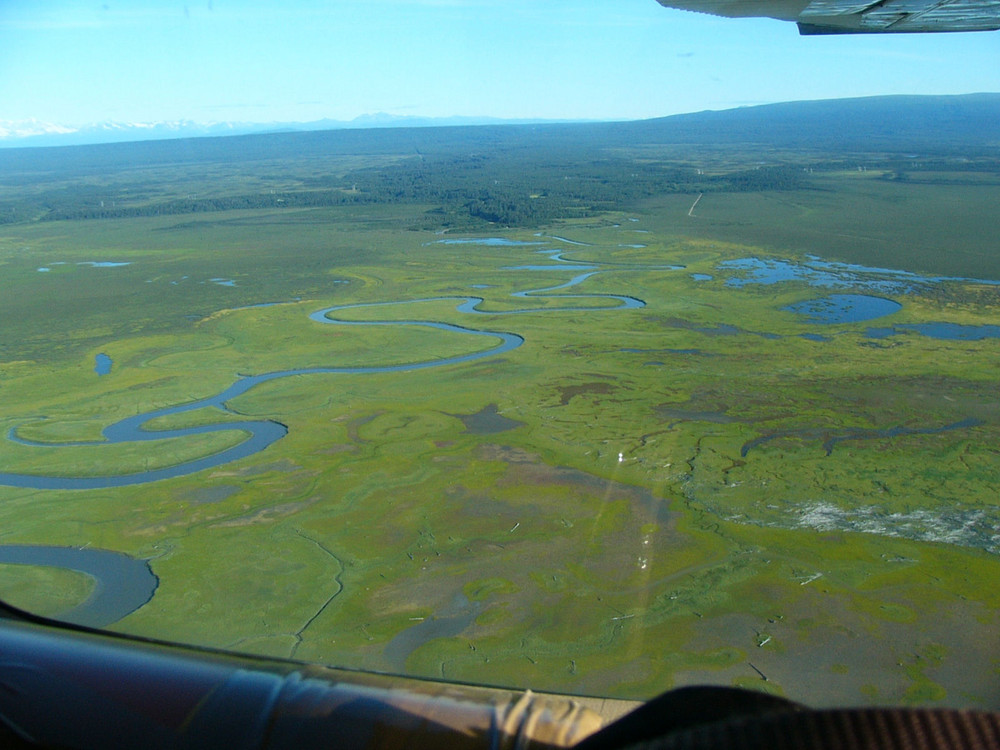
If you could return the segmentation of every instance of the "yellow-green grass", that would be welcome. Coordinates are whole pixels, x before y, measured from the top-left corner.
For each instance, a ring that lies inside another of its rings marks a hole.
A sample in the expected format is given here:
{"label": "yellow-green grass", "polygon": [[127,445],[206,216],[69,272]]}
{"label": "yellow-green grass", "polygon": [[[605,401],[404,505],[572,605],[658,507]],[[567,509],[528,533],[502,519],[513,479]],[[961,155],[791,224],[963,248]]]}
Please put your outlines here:
{"label": "yellow-green grass", "polygon": [[[435,245],[436,234],[399,230],[403,216],[381,207],[364,216],[333,209],[291,215],[241,211],[235,223],[196,220],[198,231],[161,218],[63,227],[61,237],[30,227],[11,228],[48,248],[79,242],[80,259],[99,246],[126,251],[126,237],[143,233],[142,263],[162,263],[148,315],[128,329],[107,310],[66,324],[79,343],[2,364],[6,425],[35,440],[94,440],[105,425],[132,414],[212,396],[245,374],[304,367],[404,364],[484,349],[491,339],[409,326],[335,326],[309,321],[308,313],[332,305],[398,301],[335,313],[351,320],[432,320],[523,335],[525,345],[502,356],[435,369],[367,375],[303,375],[264,383],[229,403],[235,415],[208,408],[156,420],[150,427],[171,428],[251,417],[281,421],[290,433],[261,454],[186,477],[131,488],[53,493],[0,488],[0,525],[10,543],[92,544],[148,558],[161,583],[152,601],[114,627],[151,636],[357,667],[481,682],[637,697],[696,681],[749,685],[814,703],[900,702],[992,705],[996,663],[982,644],[996,627],[998,556],[966,535],[939,542],[912,526],[923,512],[955,524],[996,513],[998,415],[994,404],[996,341],[940,341],[913,334],[888,340],[892,348],[869,347],[864,323],[821,329],[780,308],[823,293],[800,283],[733,290],[716,267],[724,259],[824,251],[777,236],[754,245],[733,243],[729,229],[686,233],[656,212],[567,223],[549,231],[592,246],[555,245],[579,261],[622,263],[561,294],[626,294],[647,301],[641,310],[614,310],[607,299],[511,299],[510,292],[564,283],[576,272],[503,271],[502,267],[540,262],[534,248]],[[39,449],[3,443],[5,462],[67,474],[96,467],[92,454],[112,468],[168,464],[210,453],[240,438],[236,431],[177,440],[177,448],[142,445]],[[907,296],[893,322],[991,323],[997,308],[976,290],[959,285],[946,298]],[[167,296],[186,264],[217,277],[238,257],[238,287],[199,286],[204,295]],[[457,313],[454,301],[414,302],[439,296],[482,296],[486,311],[577,306],[588,310],[484,316]],[[437,616],[462,625],[457,634],[418,639],[387,657],[388,643]],[[499,433],[471,432],[461,418],[491,407],[520,425]],[[254,276],[251,260],[282,240],[292,261]],[[939,434],[876,435],[888,427],[937,428],[970,416],[984,423]],[[805,512],[819,503],[839,511],[839,526],[820,528]],[[134,280],[117,276],[123,301],[146,284],[137,259]],[[870,431],[825,453],[824,440],[849,430]],[[111,374],[98,377],[91,369],[98,351],[115,360]],[[241,303],[289,301],[289,305],[238,310]],[[812,202],[779,210],[821,211],[821,195]],[[737,335],[705,334],[723,323],[739,327]],[[837,334],[824,343],[798,336],[818,332]],[[741,454],[746,443],[767,434],[775,437]],[[510,239],[539,240],[529,232],[509,232]],[[684,263],[683,271],[649,268]]]}
{"label": "yellow-green grass", "polygon": [[80,572],[49,567],[14,564],[0,564],[0,596],[6,603],[32,613],[48,617],[56,617],[86,600],[92,593],[95,583],[92,578]]}

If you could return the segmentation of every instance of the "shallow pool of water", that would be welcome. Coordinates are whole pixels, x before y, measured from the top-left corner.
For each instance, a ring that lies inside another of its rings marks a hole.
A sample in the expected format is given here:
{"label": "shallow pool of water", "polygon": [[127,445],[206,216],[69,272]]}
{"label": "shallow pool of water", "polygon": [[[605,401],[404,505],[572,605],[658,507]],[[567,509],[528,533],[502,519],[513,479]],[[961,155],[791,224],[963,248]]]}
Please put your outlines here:
{"label": "shallow pool of water", "polygon": [[98,376],[106,375],[110,373],[113,365],[113,361],[111,357],[104,353],[100,353],[95,356],[95,365],[94,369]]}
{"label": "shallow pool of water", "polygon": [[940,282],[959,282],[998,285],[1000,281],[974,279],[962,277],[928,276],[901,270],[825,261],[815,256],[807,256],[807,260],[801,263],[783,259],[749,257],[720,262],[718,268],[723,271],[736,271],[739,275],[728,278],[725,285],[738,288],[752,284],[768,285],[790,281],[801,281],[813,286],[830,288],[859,289],[886,294],[905,294]]}
{"label": "shallow pool of water", "polygon": [[890,315],[901,309],[902,304],[886,298],[859,294],[833,294],[825,297],[807,300],[789,305],[781,309],[797,314],[806,316],[810,323],[828,325],[866,321]]}
{"label": "shallow pool of water", "polygon": [[1000,325],[967,325],[945,322],[930,322],[918,324],[903,324],[891,327],[879,327],[867,329],[865,334],[868,338],[881,339],[904,334],[913,331],[931,338],[947,340],[981,340],[989,338],[1000,338]]}

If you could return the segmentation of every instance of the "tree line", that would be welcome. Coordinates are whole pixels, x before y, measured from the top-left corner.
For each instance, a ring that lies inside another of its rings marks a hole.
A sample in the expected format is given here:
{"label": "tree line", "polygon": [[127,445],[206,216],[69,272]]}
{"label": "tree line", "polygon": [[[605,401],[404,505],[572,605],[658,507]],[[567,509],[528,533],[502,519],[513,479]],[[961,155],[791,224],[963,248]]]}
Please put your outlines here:
{"label": "tree line", "polygon": [[[688,165],[669,161],[604,155],[592,146],[549,148],[525,146],[491,148],[487,145],[473,152],[456,153],[445,149],[404,157],[391,164],[332,174],[317,174],[307,161],[290,161],[283,181],[294,186],[278,191],[257,189],[234,195],[182,196],[191,179],[190,172],[180,173],[175,183],[151,185],[138,182],[128,190],[116,193],[86,180],[39,192],[17,204],[0,205],[0,224],[31,219],[45,221],[128,218],[252,209],[308,208],[360,204],[428,204],[428,221],[447,226],[483,223],[512,227],[531,227],[562,218],[589,216],[606,210],[622,209],[645,198],[670,193],[745,192],[799,189],[807,177],[801,165],[789,164],[744,168],[708,175]],[[219,184],[219,189],[232,189],[229,184]],[[253,174],[254,164],[248,164],[248,174]],[[266,168],[274,171],[273,161]]]}

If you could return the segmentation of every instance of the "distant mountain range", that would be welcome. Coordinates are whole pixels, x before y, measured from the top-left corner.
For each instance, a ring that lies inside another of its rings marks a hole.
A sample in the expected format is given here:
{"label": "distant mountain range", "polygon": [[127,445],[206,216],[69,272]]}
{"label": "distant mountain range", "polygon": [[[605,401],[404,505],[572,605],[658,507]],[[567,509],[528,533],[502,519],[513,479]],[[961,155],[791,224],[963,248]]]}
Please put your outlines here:
{"label": "distant mountain range", "polygon": [[21,147],[85,145],[139,141],[284,132],[303,132],[346,129],[365,129],[369,128],[562,123],[571,121],[565,120],[510,119],[460,116],[438,118],[392,115],[384,113],[364,114],[351,120],[324,119],[305,123],[264,123],[230,122],[200,123],[188,120],[147,123],[123,122],[103,122],[75,128],[30,119],[15,121],[0,121],[0,148]]}
{"label": "distant mountain range", "polygon": [[869,152],[887,148],[896,152],[910,144],[918,151],[951,146],[962,147],[970,145],[1000,147],[1000,92],[962,95],[903,95],[792,102],[687,114],[629,123],[633,135],[641,140],[665,138],[674,143],[754,143],[794,147],[825,146]]}
{"label": "distant mountain range", "polygon": [[[34,122],[12,126],[0,123],[0,168],[13,168],[18,164],[47,164],[87,168],[106,167],[109,159],[126,164],[170,163],[180,158],[197,161],[336,153],[359,155],[399,153],[401,145],[417,153],[452,152],[458,143],[473,154],[507,149],[552,151],[565,149],[630,147],[640,144],[727,146],[800,149],[846,153],[945,154],[964,156],[1000,153],[1000,92],[951,96],[893,96],[793,102],[687,114],[630,122],[530,122],[461,117],[436,119],[372,115],[345,122],[327,120],[294,124],[231,124],[198,125],[186,122],[137,125],[110,124],[71,132]],[[66,149],[35,148],[74,145]]]}

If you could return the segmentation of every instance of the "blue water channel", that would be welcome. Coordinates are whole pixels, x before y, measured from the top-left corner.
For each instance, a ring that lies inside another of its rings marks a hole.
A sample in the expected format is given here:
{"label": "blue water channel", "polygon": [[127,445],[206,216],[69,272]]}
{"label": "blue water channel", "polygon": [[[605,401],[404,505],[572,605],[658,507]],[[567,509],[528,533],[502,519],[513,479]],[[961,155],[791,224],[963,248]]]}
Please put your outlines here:
{"label": "blue water channel", "polygon": [[[562,300],[609,299],[619,303],[613,307],[534,307],[498,312],[482,311],[483,297],[467,296],[325,307],[308,316],[313,322],[328,325],[371,326],[420,326],[495,342],[488,349],[441,359],[387,366],[325,367],[301,368],[241,377],[220,393],[210,397],[129,417],[105,427],[102,440],[56,443],[37,442],[21,438],[14,427],[6,437],[23,445],[46,447],[90,446],[149,441],[231,430],[243,431],[250,437],[232,448],[178,465],[124,475],[96,477],[61,477],[0,472],[0,485],[47,490],[95,489],[143,484],[186,475],[239,460],[263,451],[289,433],[286,426],[274,420],[240,420],[169,430],[152,430],[146,425],[155,418],[213,407],[232,415],[229,402],[262,383],[290,376],[318,374],[367,375],[444,367],[497,356],[521,346],[525,339],[515,333],[470,328],[441,322],[404,319],[389,321],[349,321],[336,316],[350,310],[432,301],[455,301],[457,312],[476,315],[513,315],[535,312],[618,310],[643,308],[645,302],[629,295],[555,293],[577,286],[606,269],[629,268],[648,270],[676,270],[683,266],[644,266],[616,263],[580,262],[565,258],[559,250],[543,249],[549,264],[517,266],[503,270],[578,272],[566,283],[512,293],[516,299],[555,298]],[[0,545],[0,563],[51,566],[79,571],[97,580],[94,591],[86,601],[59,617],[65,621],[101,628],[138,609],[152,597],[158,582],[147,561],[104,550],[24,545]],[[848,288],[887,294],[905,294],[927,284],[942,281],[974,281],[969,279],[929,278],[903,272],[809,259],[805,264],[751,258],[721,263],[718,268],[742,273],[724,282],[731,287],[795,280],[822,287]],[[899,304],[881,297],[858,294],[844,294],[803,302],[786,308],[823,324],[870,320],[899,310]],[[972,418],[936,428],[847,429],[840,432],[813,430],[765,435],[745,443],[742,454],[778,437],[821,438],[828,455],[841,441],[911,434],[925,434],[971,427],[980,422]],[[947,323],[926,323],[867,329],[871,338],[900,335],[910,331],[933,337],[971,340],[1000,336],[1000,326],[964,326]],[[448,238],[437,243],[509,247],[546,244],[495,238]],[[103,353],[94,358],[97,375],[111,374],[112,358]],[[736,327],[722,324],[710,329],[693,328],[709,335],[739,334]],[[565,245],[586,245],[563,237],[548,237]],[[829,337],[802,333],[804,338],[822,342]],[[711,281],[710,274],[691,274],[696,281]],[[697,349],[663,351],[671,353],[701,354]],[[117,266],[125,263],[92,263],[96,266]]]}
{"label": "blue water channel", "polygon": [[[476,329],[442,322],[405,319],[386,321],[350,321],[336,317],[338,313],[369,308],[396,306],[422,302],[454,301],[458,312],[473,315],[505,316],[537,312],[600,311],[642,308],[646,303],[636,297],[602,294],[552,294],[577,286],[601,271],[589,270],[574,276],[567,282],[547,287],[514,292],[512,296],[519,299],[554,298],[561,300],[603,299],[617,301],[614,307],[563,306],[559,307],[533,307],[504,311],[484,311],[479,308],[485,301],[479,296],[429,298],[409,301],[353,304],[326,307],[307,316],[314,322],[326,325],[355,326],[418,326],[496,342],[491,347],[466,354],[439,359],[385,366],[335,366],[299,368],[241,377],[222,392],[206,398],[127,417],[104,428],[101,440],[54,443],[28,440],[19,436],[16,427],[8,431],[7,438],[22,445],[45,447],[93,446],[151,441],[233,430],[246,432],[249,437],[241,443],[216,453],[167,467],[120,475],[98,476],[50,476],[0,471],[0,485],[47,490],[86,490],[135,485],[184,476],[245,458],[265,450],[288,433],[288,426],[273,420],[240,420],[173,429],[151,429],[146,425],[154,419],[211,407],[236,415],[228,403],[260,384],[287,377],[320,374],[363,375],[413,371],[457,365],[503,354],[521,346],[525,339],[511,332]],[[555,269],[572,270],[598,267],[594,264],[579,264],[562,258],[557,251],[547,251]],[[491,238],[460,240],[440,240],[451,244],[520,245],[536,244]]]}
{"label": "blue water channel", "polygon": [[14,564],[61,568],[80,572],[94,579],[95,583],[92,593],[84,602],[59,615],[58,620],[89,627],[100,628],[114,623],[142,606],[152,598],[159,582],[146,560],[138,560],[123,554],[102,549],[29,545],[1,545],[0,550],[0,564]]}

